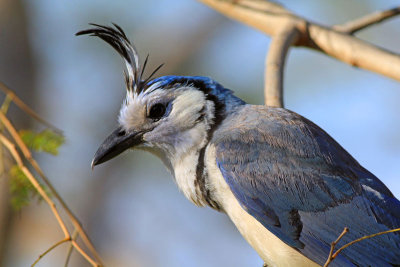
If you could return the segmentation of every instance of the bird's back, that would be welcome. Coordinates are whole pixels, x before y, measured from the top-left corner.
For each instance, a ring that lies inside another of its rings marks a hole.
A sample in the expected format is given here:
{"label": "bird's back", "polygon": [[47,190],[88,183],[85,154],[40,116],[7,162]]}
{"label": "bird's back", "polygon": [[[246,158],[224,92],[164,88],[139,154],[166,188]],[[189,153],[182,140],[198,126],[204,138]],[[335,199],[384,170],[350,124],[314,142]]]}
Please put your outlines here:
{"label": "bird's back", "polygon": [[[226,118],[214,134],[211,143],[215,148],[218,168],[241,206],[271,232],[287,244],[319,264],[323,264],[328,256],[331,242],[335,240],[346,226],[350,229],[337,247],[363,236],[400,227],[400,203],[380,180],[365,169],[329,135],[310,121],[293,112],[284,109],[259,106],[245,105]],[[392,233],[362,241],[344,250],[334,262],[338,266],[391,266],[400,264],[400,233]]]}

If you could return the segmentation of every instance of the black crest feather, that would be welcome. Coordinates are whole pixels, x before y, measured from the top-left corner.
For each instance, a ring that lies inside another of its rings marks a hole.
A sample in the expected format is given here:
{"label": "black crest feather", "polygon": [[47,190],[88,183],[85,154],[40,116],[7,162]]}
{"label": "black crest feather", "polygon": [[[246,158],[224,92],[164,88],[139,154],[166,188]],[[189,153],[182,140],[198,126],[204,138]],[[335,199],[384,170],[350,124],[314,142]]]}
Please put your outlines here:
{"label": "black crest feather", "polygon": [[105,26],[91,23],[89,24],[96,27],[89,29],[77,32],[75,36],[86,35],[95,36],[100,38],[106,42],[114,48],[123,58],[125,62],[126,66],[126,72],[124,72],[126,85],[128,90],[135,90],[138,94],[146,89],[146,84],[150,81],[152,77],[163,65],[158,66],[148,78],[144,79],[143,76],[144,72],[149,56],[147,56],[142,68],[140,65],[139,57],[136,49],[127,37],[125,33],[119,25],[113,23],[114,29],[113,27]]}

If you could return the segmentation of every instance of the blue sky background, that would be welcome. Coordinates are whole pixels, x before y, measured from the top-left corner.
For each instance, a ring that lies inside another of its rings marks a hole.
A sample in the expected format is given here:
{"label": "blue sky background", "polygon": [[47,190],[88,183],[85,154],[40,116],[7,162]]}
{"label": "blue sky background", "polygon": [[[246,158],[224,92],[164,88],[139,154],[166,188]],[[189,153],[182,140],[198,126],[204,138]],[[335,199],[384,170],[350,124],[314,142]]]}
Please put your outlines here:
{"label": "blue sky background", "polygon": [[[73,36],[77,31],[87,28],[89,22],[104,24],[116,23],[123,27],[143,57],[150,53],[150,69],[163,62],[167,65],[161,70],[161,74],[210,76],[248,102],[262,105],[265,56],[271,38],[253,29],[228,19],[196,1],[179,0],[83,1],[72,0],[68,1],[35,0],[24,2],[28,18],[29,37],[33,50],[37,77],[35,87],[38,93],[30,104],[30,99],[23,99],[51,122],[64,130],[67,141],[57,158],[39,154],[40,163],[55,186],[84,224],[108,266],[261,266],[262,262],[225,216],[207,208],[198,208],[189,203],[178,190],[159,159],[140,151],[129,152],[91,171],[90,162],[98,146],[117,124],[118,111],[125,93],[122,74],[123,64],[118,55],[100,39]],[[400,198],[400,147],[400,83],[381,76],[355,68],[308,49],[295,48],[290,51],[285,75],[285,106],[315,122],[331,135],[365,167],[377,176]],[[46,248],[63,237],[45,204],[25,208],[16,222],[8,254],[7,266],[29,266]],[[394,0],[379,1],[333,0],[319,1],[315,0],[295,1],[278,1],[298,14],[324,25],[342,23],[378,9],[389,8],[399,4]],[[400,17],[361,32],[359,37],[400,54]],[[65,258],[66,246],[43,259],[38,266],[57,266]],[[74,254],[72,266],[86,266],[78,255]]]}

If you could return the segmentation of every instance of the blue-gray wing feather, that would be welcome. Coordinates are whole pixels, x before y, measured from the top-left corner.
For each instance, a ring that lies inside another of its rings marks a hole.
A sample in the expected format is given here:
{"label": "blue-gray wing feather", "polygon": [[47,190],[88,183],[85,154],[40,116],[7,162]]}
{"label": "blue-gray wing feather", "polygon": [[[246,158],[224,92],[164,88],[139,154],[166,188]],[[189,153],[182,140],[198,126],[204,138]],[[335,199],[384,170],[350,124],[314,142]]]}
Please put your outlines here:
{"label": "blue-gray wing feather", "polygon": [[[362,236],[400,227],[400,203],[380,180],[361,166],[358,162],[324,131],[310,121],[293,112],[284,109],[245,105],[233,115],[229,116],[215,133],[212,142],[216,147],[218,165],[226,181],[243,208],[279,238],[319,264],[323,264],[328,256],[331,242],[335,240],[344,228],[348,227],[351,231],[340,241],[339,246]],[[348,248],[335,260],[333,266],[393,266],[400,265],[400,234],[393,233],[363,241]]]}

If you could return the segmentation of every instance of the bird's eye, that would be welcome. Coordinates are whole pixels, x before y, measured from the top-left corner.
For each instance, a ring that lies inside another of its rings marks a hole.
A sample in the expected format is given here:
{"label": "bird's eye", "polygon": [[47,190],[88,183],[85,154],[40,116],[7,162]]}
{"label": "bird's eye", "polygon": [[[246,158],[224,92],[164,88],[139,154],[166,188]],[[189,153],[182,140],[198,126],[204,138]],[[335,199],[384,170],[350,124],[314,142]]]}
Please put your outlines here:
{"label": "bird's eye", "polygon": [[148,117],[152,119],[157,120],[161,118],[165,113],[166,112],[166,108],[164,104],[158,103],[154,105],[153,105],[150,110]]}

